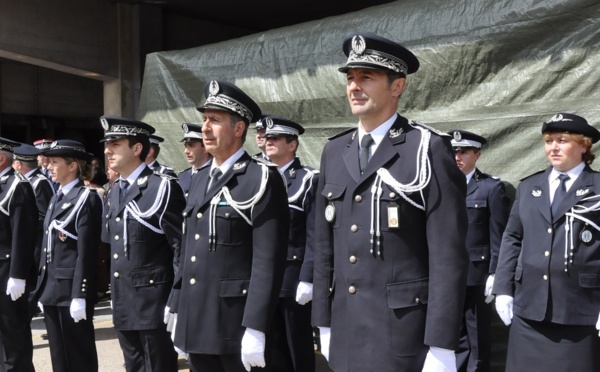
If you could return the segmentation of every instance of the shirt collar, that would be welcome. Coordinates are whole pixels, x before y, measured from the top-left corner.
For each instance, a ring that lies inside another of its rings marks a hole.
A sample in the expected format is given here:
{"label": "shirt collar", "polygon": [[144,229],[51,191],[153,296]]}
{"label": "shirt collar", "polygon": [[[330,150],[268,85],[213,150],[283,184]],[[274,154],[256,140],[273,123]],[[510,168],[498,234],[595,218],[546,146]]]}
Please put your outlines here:
{"label": "shirt collar", "polygon": [[280,168],[278,170],[280,174],[283,174],[291,165],[294,161],[296,159],[292,159],[292,160],[284,165]]}
{"label": "shirt collar", "polygon": [[366,132],[361,125],[358,126],[359,144],[364,135],[368,133],[373,137],[374,143],[375,148],[377,148],[396,120],[398,116],[395,112],[393,116],[386,121],[370,132]]}
{"label": "shirt collar", "polygon": [[215,168],[219,168],[221,170],[221,174],[225,174],[233,165],[239,158],[241,158],[245,151],[243,147],[242,147],[237,151],[220,165],[221,166],[217,166],[215,162],[213,160],[209,174],[212,174],[212,170]]}
{"label": "shirt collar", "polygon": [[[129,185],[129,186],[133,185],[136,180],[137,180],[139,176],[142,172],[147,166],[145,163],[141,163],[126,179]],[[121,176],[119,179],[123,179]]]}
{"label": "shirt collar", "polygon": [[584,169],[586,164],[585,162],[581,162],[580,164],[566,172],[560,172],[554,168],[553,167],[549,177],[549,181],[552,182],[556,180],[561,174],[566,174],[570,177],[570,181],[573,180],[577,179]]}
{"label": "shirt collar", "polygon": [[79,179],[76,179],[64,186],[59,187],[58,191],[56,192],[62,192],[62,193],[65,197],[69,192],[79,181]]}
{"label": "shirt collar", "polygon": [[475,167],[470,173],[466,175],[466,179],[467,183],[469,183],[475,173],[476,169]]}

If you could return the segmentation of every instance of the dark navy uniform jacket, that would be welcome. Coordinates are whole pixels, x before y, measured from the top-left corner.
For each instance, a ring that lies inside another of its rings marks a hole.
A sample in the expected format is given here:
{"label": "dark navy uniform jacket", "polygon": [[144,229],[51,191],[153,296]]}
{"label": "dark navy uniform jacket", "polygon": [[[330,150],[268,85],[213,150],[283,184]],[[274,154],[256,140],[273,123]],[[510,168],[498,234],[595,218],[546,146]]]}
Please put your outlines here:
{"label": "dark navy uniform jacket", "polygon": [[508,218],[510,201],[505,191],[505,187],[501,180],[492,177],[476,169],[471,179],[467,185],[467,196],[466,200],[469,225],[467,231],[466,246],[469,254],[470,262],[467,285],[472,286],[485,285],[488,276],[495,273],[502,237]]}
{"label": "dark navy uniform jacket", "polygon": [[[286,189],[281,176],[274,165],[269,166],[245,153],[205,194],[210,177],[208,167],[201,170],[193,178],[184,214],[184,231],[182,255],[174,290],[179,294],[174,296],[172,309],[178,313],[174,344],[189,353],[216,354],[239,354],[243,335],[246,327],[267,333],[271,323],[281,286],[285,263],[289,218]],[[237,211],[224,195],[214,198],[226,189],[234,202],[247,202],[263,192],[252,208]]]}
{"label": "dark navy uniform jacket", "polygon": [[43,225],[46,213],[48,209],[51,200],[55,193],[53,184],[43,173],[39,168],[33,172],[29,178],[31,184],[35,195],[39,216],[36,245],[34,256],[35,261],[36,275],[37,278],[37,270],[41,257],[41,250],[43,234]]}
{"label": "dark navy uniform jacket", "polygon": [[[190,167],[186,169],[182,171],[181,171],[177,177],[179,183],[187,199],[187,194],[188,194],[191,182],[192,176],[196,175],[197,173],[192,174],[192,167]],[[203,168],[208,166],[212,163],[209,160],[208,162],[201,166],[198,170],[198,171]]]}
{"label": "dark navy uniform jacket", "polygon": [[285,270],[283,283],[280,295],[282,297],[295,297],[299,281],[312,283],[313,279],[314,247],[314,201],[318,180],[318,171],[302,165],[297,157],[283,174],[287,184],[290,219],[290,224],[287,253],[287,262]]}
{"label": "dark navy uniform jacket", "polygon": [[[44,236],[42,240],[43,249],[40,264],[38,281],[36,291],[39,300],[43,305],[60,306],[70,306],[72,298],[85,298],[88,305],[96,302],[95,278],[96,277],[97,249],[99,245],[102,222],[102,201],[95,190],[85,187],[83,181],[79,181],[58,204],[54,196],[44,220]],[[67,222],[61,229],[50,228],[52,221]]]}
{"label": "dark navy uniform jacket", "polygon": [[[557,215],[552,219],[550,205],[548,177],[552,168],[523,179],[517,189],[516,196],[502,242],[493,291],[497,295],[509,295],[514,297],[514,314],[526,319],[569,325],[595,325],[600,311],[600,232],[590,224],[579,219],[574,219],[571,225],[567,220],[567,213],[571,212],[573,207],[584,206],[589,207],[598,202],[597,196],[600,195],[600,174],[587,166],[571,186],[558,208]],[[580,215],[597,225],[600,215],[599,211],[591,211]],[[565,265],[565,247],[567,251],[567,260]],[[565,225],[569,226],[569,230],[565,231]],[[571,238],[574,244],[571,250]]]}
{"label": "dark navy uniform jacket", "polygon": [[[383,182],[378,200],[373,201],[371,193],[378,169],[387,169],[397,182],[408,184],[415,180],[418,148],[422,137],[421,131],[399,116],[372,156],[363,174],[359,170],[359,139],[355,129],[327,142],[322,155],[316,206],[316,231],[313,312],[313,325],[331,327],[330,366],[337,371],[420,371],[429,345],[449,349],[457,348],[465,293],[468,260],[465,242],[467,223],[465,203],[466,184],[464,175],[456,165],[449,138],[432,132],[427,153],[431,166],[431,179],[422,192],[413,192],[407,195],[411,202],[407,201],[394,189]],[[379,249],[370,243],[371,212],[376,227],[379,216],[381,232]],[[425,210],[418,209],[413,203],[425,205]]]}
{"label": "dark navy uniform jacket", "polygon": [[162,165],[156,160],[148,167],[152,170],[158,173],[164,174],[173,177],[177,178],[177,175],[173,168],[172,168],[168,166]]}
{"label": "dark navy uniform jacket", "polygon": [[111,292],[113,311],[113,320],[116,330],[147,330],[163,327],[164,310],[173,281],[175,261],[173,257],[179,254],[181,239],[182,211],[186,202],[181,189],[174,178],[154,172],[147,166],[141,173],[134,184],[130,186],[123,203],[118,202],[120,189],[118,182],[109,190],[106,213],[109,239],[111,246]]}

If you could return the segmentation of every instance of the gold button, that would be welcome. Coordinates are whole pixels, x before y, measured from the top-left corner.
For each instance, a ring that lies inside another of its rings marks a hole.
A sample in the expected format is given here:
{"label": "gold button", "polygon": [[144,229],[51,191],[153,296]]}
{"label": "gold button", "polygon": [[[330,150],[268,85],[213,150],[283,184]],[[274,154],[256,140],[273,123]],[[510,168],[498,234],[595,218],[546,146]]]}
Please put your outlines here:
{"label": "gold button", "polygon": [[333,192],[329,192],[327,195],[328,198],[331,198],[333,194],[331,193]]}
{"label": "gold button", "polygon": [[246,295],[247,294],[247,290],[245,289],[243,289],[242,292],[242,294]]}
{"label": "gold button", "polygon": [[549,251],[545,251],[544,254],[545,256],[549,256],[550,254],[550,252]]}
{"label": "gold button", "polygon": [[119,276],[119,272],[116,272],[112,275],[116,278],[120,277]]}
{"label": "gold button", "polygon": [[356,288],[354,286],[350,286],[348,290],[350,294],[355,294],[356,292]]}
{"label": "gold button", "polygon": [[200,235],[198,234],[195,235],[195,240],[199,240],[200,239]]}
{"label": "gold button", "polygon": [[196,283],[195,279],[193,278],[191,279],[190,280],[190,284],[193,285]]}
{"label": "gold button", "polygon": [[352,232],[357,232],[358,230],[358,226],[356,225],[352,225],[350,229],[351,229]]}
{"label": "gold button", "polygon": [[197,219],[203,218],[202,217],[202,213],[198,212],[200,213],[197,213]]}
{"label": "gold button", "polygon": [[116,217],[115,221],[116,219],[116,222],[120,222],[121,220],[121,218],[120,217]]}
{"label": "gold button", "polygon": [[552,233],[552,228],[548,228],[547,232],[550,234]]}
{"label": "gold button", "polygon": [[350,256],[349,258],[349,262],[353,264],[356,263],[357,259],[355,256]]}
{"label": "gold button", "polygon": [[358,203],[360,203],[362,200],[363,199],[361,195],[356,195],[355,197],[355,201]]}
{"label": "gold button", "polygon": [[119,241],[118,240],[120,239],[118,235],[115,235],[115,240]]}
{"label": "gold button", "polygon": [[191,262],[196,262],[196,257],[194,256],[191,257]]}
{"label": "gold button", "polygon": [[397,195],[393,192],[392,191],[389,195],[390,198],[395,198],[396,196]]}
{"label": "gold button", "polygon": [[547,275],[543,275],[543,279],[547,281],[548,280],[548,276]]}
{"label": "gold button", "polygon": [[154,280],[150,279],[149,282],[151,284],[155,283],[154,282]]}

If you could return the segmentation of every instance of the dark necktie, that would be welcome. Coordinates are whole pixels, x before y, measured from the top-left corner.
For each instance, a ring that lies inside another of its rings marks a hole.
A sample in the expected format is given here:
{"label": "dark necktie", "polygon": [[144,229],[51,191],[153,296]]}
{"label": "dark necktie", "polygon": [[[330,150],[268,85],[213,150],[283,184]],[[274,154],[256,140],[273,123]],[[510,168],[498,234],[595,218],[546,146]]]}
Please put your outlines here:
{"label": "dark necktie", "polygon": [[121,179],[120,182],[120,203],[122,203],[125,198],[129,186],[129,182],[127,180],[123,179]]}
{"label": "dark necktie", "polygon": [[58,205],[62,200],[64,196],[63,192],[60,190],[59,190],[56,195],[56,200],[55,204]]}
{"label": "dark necktie", "polygon": [[211,178],[209,186],[207,189],[207,191],[211,189],[217,182],[222,174],[222,171],[217,167],[215,168],[213,168],[210,173],[210,178]]}
{"label": "dark necktie", "polygon": [[560,183],[558,187],[555,191],[553,199],[551,206],[552,215],[555,216],[556,213],[559,205],[564,198],[566,194],[566,186],[565,182],[571,178],[566,174],[560,174],[559,177]]}
{"label": "dark necktie", "polygon": [[370,147],[374,141],[370,134],[365,134],[361,140],[360,146],[359,165],[361,174],[363,173],[367,166],[369,159],[370,151]]}

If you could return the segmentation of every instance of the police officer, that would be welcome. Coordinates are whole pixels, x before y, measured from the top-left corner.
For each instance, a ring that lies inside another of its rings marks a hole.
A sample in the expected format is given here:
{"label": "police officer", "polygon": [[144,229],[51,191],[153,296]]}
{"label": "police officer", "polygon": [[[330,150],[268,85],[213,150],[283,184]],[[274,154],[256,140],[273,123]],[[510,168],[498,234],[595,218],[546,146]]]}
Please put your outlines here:
{"label": "police officer", "polygon": [[255,127],[255,138],[256,144],[260,151],[260,152],[253,155],[253,157],[265,160],[269,160],[268,156],[265,151],[266,147],[266,140],[265,136],[266,130],[265,126],[261,119],[265,117],[265,115],[261,115],[261,118],[256,120]]}
{"label": "police officer", "polygon": [[[49,170],[47,169],[49,160],[41,152],[37,157],[38,165],[42,173],[51,181],[51,175]],[[48,149],[53,142],[53,139],[47,138],[42,139],[34,140],[33,144],[36,148],[42,152]],[[52,183],[55,191],[58,189],[59,185],[53,181]]]}
{"label": "police officer", "polygon": [[32,360],[33,351],[28,304],[29,292],[36,283],[28,283],[34,262],[34,254],[36,238],[36,230],[31,228],[38,223],[38,214],[35,197],[31,185],[24,176],[17,172],[12,167],[14,149],[20,144],[0,136],[0,285],[6,294],[0,295],[0,334],[4,348],[4,366],[7,371],[15,371],[22,372],[34,371]]}
{"label": "police officer", "polygon": [[45,217],[44,224],[43,254],[41,259],[36,294],[44,310],[44,318],[48,335],[53,371],[98,371],[98,363],[93,322],[94,306],[96,300],[95,277],[96,261],[102,223],[102,200],[95,190],[85,187],[83,179],[92,171],[89,162],[93,155],[87,152],[82,144],[75,140],[56,140],[43,154],[49,159],[48,168],[51,172],[52,177],[60,186],[50,205]]}
{"label": "police officer", "polygon": [[290,217],[290,225],[284,278],[276,313],[274,330],[279,336],[275,341],[274,366],[281,371],[306,371],[314,372],[315,366],[313,334],[311,323],[311,307],[309,303],[312,299],[314,250],[314,200],[319,172],[310,167],[302,165],[296,154],[299,144],[299,136],[304,133],[304,128],[299,124],[290,120],[272,115],[263,115],[261,121],[266,128],[266,154],[278,167],[286,182]]}
{"label": "police officer", "polygon": [[209,165],[212,158],[211,154],[207,152],[202,139],[202,128],[200,125],[188,123],[183,123],[182,127],[184,134],[184,138],[180,141],[184,143],[184,152],[187,161],[191,166],[179,173],[178,178],[179,183],[187,197],[188,192],[192,176],[197,174],[198,170]]}
{"label": "police officer", "polygon": [[491,302],[493,298],[491,294],[501,241],[508,217],[510,200],[506,194],[504,184],[498,179],[482,172],[475,166],[481,155],[481,148],[487,141],[484,137],[464,130],[452,130],[447,133],[453,137],[451,142],[455,152],[455,160],[460,170],[465,174],[467,181],[467,197],[468,225],[466,245],[470,260],[467,282],[467,289],[462,322],[460,344],[457,353],[457,371],[481,372],[490,370],[491,347],[490,342]]}
{"label": "police officer", "polygon": [[[52,182],[43,174],[37,162],[37,158],[43,153],[34,146],[26,144],[22,144],[14,149],[14,155],[13,168],[27,178],[32,186],[35,195],[36,203],[39,215],[36,234],[36,242],[34,254],[34,260],[35,264],[31,279],[36,281],[38,274],[37,271],[41,256],[42,239],[44,235],[43,223],[51,200],[55,193]],[[33,316],[37,308],[37,299],[34,300],[35,294],[34,290],[30,295],[30,308]]]}
{"label": "police officer", "polygon": [[160,145],[165,139],[157,135],[151,134],[149,138],[150,140],[150,150],[145,160],[145,162],[149,168],[156,172],[165,174],[172,177],[177,177],[176,172],[171,167],[160,164],[157,159],[159,155],[160,151]]}
{"label": "police officer", "polygon": [[127,371],[177,371],[177,357],[163,320],[164,310],[173,281],[175,260],[179,253],[181,238],[182,212],[186,201],[176,179],[151,170],[144,162],[150,147],[149,135],[154,132],[154,128],[143,122],[119,117],[103,116],[101,122],[105,131],[105,152],[109,167],[120,173],[120,180],[108,192],[106,213],[109,241],[111,248],[111,292],[113,312],[113,321],[124,356]]}
{"label": "police officer", "polygon": [[286,190],[277,168],[253,158],[243,150],[243,145],[249,124],[260,117],[260,109],[254,101],[234,84],[220,80],[212,80],[205,85],[206,103],[198,108],[203,117],[202,137],[206,148],[214,157],[211,166],[200,170],[192,180],[184,216],[184,241],[179,273],[175,285],[179,300],[175,308],[178,313],[175,329],[175,345],[189,354],[191,371],[250,371],[252,367],[266,367],[260,371],[270,369],[269,356],[271,345],[270,327],[281,286],[285,262],[289,216]]}
{"label": "police officer", "polygon": [[496,310],[506,325],[511,324],[508,343],[506,371],[597,371],[600,367],[600,339],[594,326],[599,321],[600,303],[600,236],[599,225],[600,173],[589,168],[595,157],[591,146],[600,140],[600,132],[579,115],[559,112],[542,125],[544,148],[550,167],[523,179],[517,189],[515,199],[501,245],[493,292],[496,296]]}
{"label": "police officer", "polygon": [[339,69],[347,78],[346,91],[352,113],[359,118],[359,125],[329,140],[323,151],[316,202],[313,325],[320,327],[322,351],[332,368],[339,371],[450,371],[456,368],[454,351],[457,347],[467,274],[465,180],[455,163],[449,137],[397,115],[398,101],[406,86],[406,76],[418,70],[419,62],[409,50],[390,40],[368,33],[352,33],[344,40],[343,49],[348,58],[346,65]]}

